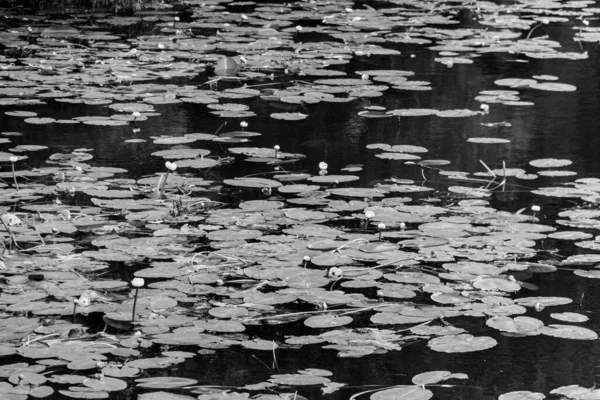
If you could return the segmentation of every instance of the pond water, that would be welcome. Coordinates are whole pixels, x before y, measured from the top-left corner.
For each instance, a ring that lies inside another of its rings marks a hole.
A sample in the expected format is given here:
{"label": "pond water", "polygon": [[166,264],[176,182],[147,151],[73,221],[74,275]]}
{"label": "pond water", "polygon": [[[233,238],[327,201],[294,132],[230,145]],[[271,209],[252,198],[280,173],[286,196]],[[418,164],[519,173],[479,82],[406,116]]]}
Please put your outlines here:
{"label": "pond water", "polygon": [[[0,389],[16,398],[98,396],[86,398],[168,398],[156,391],[209,399],[351,399],[494,399],[599,398],[594,389],[600,363],[600,293],[596,279],[600,160],[600,89],[596,2],[431,2],[427,8],[411,1],[275,3],[188,1],[186,7],[164,8],[123,18],[101,11],[75,10],[66,14],[3,9],[7,24],[0,32],[3,47],[0,95],[0,202],[3,274],[0,321],[0,376],[10,379]],[[143,277],[135,330],[128,326],[134,293],[129,280]],[[91,341],[121,350],[108,354],[116,369],[103,370]],[[222,72],[224,59],[236,64],[236,71]],[[143,387],[138,378],[150,378],[150,386]]]}

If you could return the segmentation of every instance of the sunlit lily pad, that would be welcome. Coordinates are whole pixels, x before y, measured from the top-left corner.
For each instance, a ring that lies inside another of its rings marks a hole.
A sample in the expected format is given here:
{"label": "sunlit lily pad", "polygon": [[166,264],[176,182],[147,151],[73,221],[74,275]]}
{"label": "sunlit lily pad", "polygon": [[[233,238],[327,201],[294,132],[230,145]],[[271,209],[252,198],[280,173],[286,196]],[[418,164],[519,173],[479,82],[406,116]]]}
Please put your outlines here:
{"label": "sunlit lily pad", "polygon": [[450,353],[455,353],[479,351],[494,347],[497,343],[495,339],[485,336],[476,337],[469,334],[460,334],[458,335],[451,335],[443,336],[429,340],[428,345],[434,351]]}
{"label": "sunlit lily pad", "polygon": [[540,333],[550,336],[567,339],[584,340],[594,340],[598,338],[597,333],[587,328],[576,326],[555,324],[551,324],[540,329]]}
{"label": "sunlit lily pad", "polygon": [[529,164],[535,167],[540,168],[554,168],[567,166],[572,164],[572,160],[562,159],[558,159],[549,158],[545,159],[539,159],[530,161]]}

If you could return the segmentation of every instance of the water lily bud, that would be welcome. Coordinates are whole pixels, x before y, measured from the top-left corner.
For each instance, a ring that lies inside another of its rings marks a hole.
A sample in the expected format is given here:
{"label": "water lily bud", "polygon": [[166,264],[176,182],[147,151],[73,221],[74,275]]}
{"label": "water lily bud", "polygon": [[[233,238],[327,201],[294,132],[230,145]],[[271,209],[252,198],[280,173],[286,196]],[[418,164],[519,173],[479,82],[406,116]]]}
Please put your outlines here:
{"label": "water lily bud", "polygon": [[137,111],[134,111],[132,114],[133,117],[137,118],[141,116],[141,113]]}
{"label": "water lily bud", "polygon": [[133,128],[132,131],[133,133],[137,133],[140,132],[141,128]]}
{"label": "water lily bud", "polygon": [[379,290],[378,290],[376,294],[378,298],[380,298],[384,297],[383,291]]}
{"label": "water lily bud", "polygon": [[75,166],[74,169],[79,172],[82,172],[83,170],[81,166]]}
{"label": "water lily bud", "polygon": [[301,32],[303,28],[301,27],[303,26],[298,25],[295,27],[296,31],[300,32],[300,30]]}
{"label": "water lily bud", "polygon": [[375,215],[373,211],[369,210],[368,210],[364,212],[365,217],[368,219],[372,219]]}
{"label": "water lily bud", "polygon": [[598,236],[596,236],[595,239],[596,242],[600,242],[600,235]]}
{"label": "water lily bud", "polygon": [[224,281],[221,279],[217,279],[215,282],[217,286],[222,286],[224,285]]}
{"label": "water lily bud", "polygon": [[243,63],[247,63],[249,61],[243,56],[241,56],[239,57],[241,62]]}
{"label": "water lily bud", "polygon": [[244,20],[247,20],[248,18],[249,17],[244,14],[241,14],[241,18]]}
{"label": "water lily bud", "polygon": [[541,312],[545,307],[546,306],[542,303],[535,303],[534,308],[537,312]]}
{"label": "water lily bud", "polygon": [[245,121],[241,121],[240,124],[241,127],[244,128],[248,127],[248,123]]}
{"label": "water lily bud", "polygon": [[542,24],[549,24],[550,22],[548,18],[544,18],[541,20]]}
{"label": "water lily bud", "polygon": [[362,74],[361,76],[361,80],[369,80],[369,75],[367,74]]}
{"label": "water lily bud", "polygon": [[176,163],[172,163],[168,161],[165,164],[166,168],[170,171],[175,171],[177,169],[177,165]]}
{"label": "water lily bud", "polygon": [[163,49],[165,48],[164,44],[160,43],[158,45],[157,43],[157,48],[159,49]]}
{"label": "water lily bud", "polygon": [[303,261],[308,262],[311,260],[311,257],[307,255],[306,254],[303,258]]}
{"label": "water lily bud", "polygon": [[144,334],[142,332],[138,330],[139,331],[137,331],[132,335],[135,337],[140,337]]}
{"label": "water lily bud", "polygon": [[417,56],[415,54],[411,54],[410,57],[410,58],[414,58]]}
{"label": "water lily bud", "polygon": [[279,145],[275,145],[273,148],[278,151],[279,149],[280,151],[280,146]]}
{"label": "water lily bud", "polygon": [[587,26],[589,25],[589,21],[585,19],[584,20],[583,18],[582,23]]}
{"label": "water lily bud", "polygon": [[534,206],[531,206],[531,211],[534,212],[539,212],[541,210],[540,206],[536,205],[532,205]]}
{"label": "water lily bud", "polygon": [[180,22],[180,18],[176,16],[175,18],[174,16],[174,21],[178,22],[179,20]]}
{"label": "water lily bud", "polygon": [[480,105],[480,108],[486,115],[489,111],[489,105],[484,103]]}
{"label": "water lily bud", "polygon": [[144,286],[145,283],[143,278],[134,278],[131,282],[132,286],[138,288]]}
{"label": "water lily bud", "polygon": [[137,54],[138,50],[134,48],[130,50],[129,53],[132,54]]}
{"label": "water lily bud", "polygon": [[16,156],[10,156],[9,159],[10,162],[13,163],[17,162],[18,161],[18,157]]}
{"label": "water lily bud", "polygon": [[386,227],[387,226],[383,223],[379,223],[381,224],[377,224],[379,225],[377,226],[379,230],[384,230]]}
{"label": "water lily bud", "polygon": [[353,9],[349,7],[346,7],[345,10],[345,12],[349,13],[353,11]]}
{"label": "water lily bud", "polygon": [[329,165],[325,162],[320,162],[319,165],[318,164],[320,170],[327,170],[328,166]]}
{"label": "water lily bud", "polygon": [[406,228],[406,224],[404,222],[400,222],[399,225],[400,230],[405,230]]}

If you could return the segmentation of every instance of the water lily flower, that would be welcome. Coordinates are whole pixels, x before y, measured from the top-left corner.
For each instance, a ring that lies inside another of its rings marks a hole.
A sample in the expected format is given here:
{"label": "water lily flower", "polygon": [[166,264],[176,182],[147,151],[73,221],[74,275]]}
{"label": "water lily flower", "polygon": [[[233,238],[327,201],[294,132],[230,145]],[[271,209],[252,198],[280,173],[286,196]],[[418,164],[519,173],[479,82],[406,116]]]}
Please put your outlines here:
{"label": "water lily flower", "polygon": [[310,261],[311,261],[311,257],[307,255],[306,254],[303,258],[303,266],[305,269]]}
{"label": "water lily flower", "polygon": [[280,149],[280,146],[278,145],[274,145],[273,147],[275,151],[275,158],[278,158],[278,153]]}
{"label": "water lily flower", "polygon": [[134,278],[131,282],[132,286],[138,288],[144,286],[145,282],[143,278]]}
{"label": "water lily flower", "polygon": [[157,43],[157,48],[162,50],[163,49],[165,48],[164,44],[160,43],[158,45]]}
{"label": "water lily flower", "polygon": [[172,163],[168,161],[165,164],[166,168],[170,171],[175,171],[177,169],[177,165],[176,163]]}
{"label": "water lily flower", "polygon": [[248,18],[248,16],[244,14],[241,14],[242,21],[243,20],[247,20]]}
{"label": "water lily flower", "polygon": [[178,22],[179,20],[180,22],[180,18],[176,16],[174,17],[174,21]]}
{"label": "water lily flower", "polygon": [[78,300],[78,304],[83,307],[86,307],[90,305],[91,303],[91,301],[87,294],[85,294],[85,293],[81,295]]}
{"label": "water lily flower", "polygon": [[369,210],[368,210],[364,212],[365,217],[368,219],[372,219],[375,215],[373,211]]}
{"label": "water lily flower", "polygon": [[340,268],[336,267],[331,267],[328,272],[328,277],[331,278],[338,278],[342,276],[343,275],[343,271]]}
{"label": "water lily flower", "polygon": [[241,121],[240,123],[240,127],[244,128],[248,127],[248,123],[245,121]]}
{"label": "water lily flower", "polygon": [[143,278],[134,278],[131,282],[132,285],[135,289],[134,297],[134,301],[132,311],[132,323],[135,319],[135,312],[137,301],[139,288],[145,285],[143,284],[145,283]]}
{"label": "water lily flower", "polygon": [[327,170],[328,168],[328,164],[325,162],[320,162],[318,166],[320,170]]}
{"label": "water lily flower", "polygon": [[404,222],[400,222],[399,225],[400,230],[402,230],[402,231],[406,229],[406,224]]}
{"label": "water lily flower", "polygon": [[19,157],[15,156],[11,156],[10,155],[9,160],[11,163],[12,169],[13,181],[15,185],[16,190],[19,191],[19,188],[18,183],[16,177],[15,168],[14,164],[19,160]]}
{"label": "water lily flower", "polygon": [[489,105],[484,103],[480,105],[480,109],[481,109],[484,115],[489,113]]}
{"label": "water lily flower", "polygon": [[139,118],[141,115],[141,113],[137,111],[133,111],[135,112],[132,112],[132,116],[135,118]]}
{"label": "water lily flower", "polygon": [[545,307],[546,306],[542,303],[535,303],[534,308],[537,312],[541,312]]}
{"label": "water lily flower", "polygon": [[532,216],[532,220],[535,220],[536,214],[541,211],[541,207],[537,205],[534,205],[530,208],[533,214]]}
{"label": "water lily flower", "polygon": [[369,75],[367,74],[362,74],[361,76],[361,80],[369,80]]}
{"label": "water lily flower", "polygon": [[377,227],[379,231],[379,239],[377,240],[381,241],[382,233],[382,231],[386,229],[386,225],[383,223],[379,223]]}
{"label": "water lily flower", "polygon": [[303,29],[302,26],[298,25],[297,25],[295,28],[297,32],[303,31],[301,30]]}

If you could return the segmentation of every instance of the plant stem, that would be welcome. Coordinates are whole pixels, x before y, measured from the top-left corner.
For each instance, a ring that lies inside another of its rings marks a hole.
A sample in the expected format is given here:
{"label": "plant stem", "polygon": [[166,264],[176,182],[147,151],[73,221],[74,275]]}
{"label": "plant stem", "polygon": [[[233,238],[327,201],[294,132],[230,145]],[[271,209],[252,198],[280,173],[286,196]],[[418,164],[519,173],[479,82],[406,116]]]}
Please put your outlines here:
{"label": "plant stem", "polygon": [[12,170],[13,180],[17,191],[19,191],[19,186],[16,178],[14,162],[12,164],[11,162],[12,168]]}
{"label": "plant stem", "polygon": [[165,188],[169,174],[169,172],[168,170],[165,176],[164,177],[164,181],[163,179],[162,184],[159,191],[159,195],[158,198],[161,199],[162,199],[165,191]]}
{"label": "plant stem", "polygon": [[136,287],[135,289],[134,300],[132,312],[132,322],[134,322],[135,318],[135,311],[137,302],[138,292],[139,288]]}

